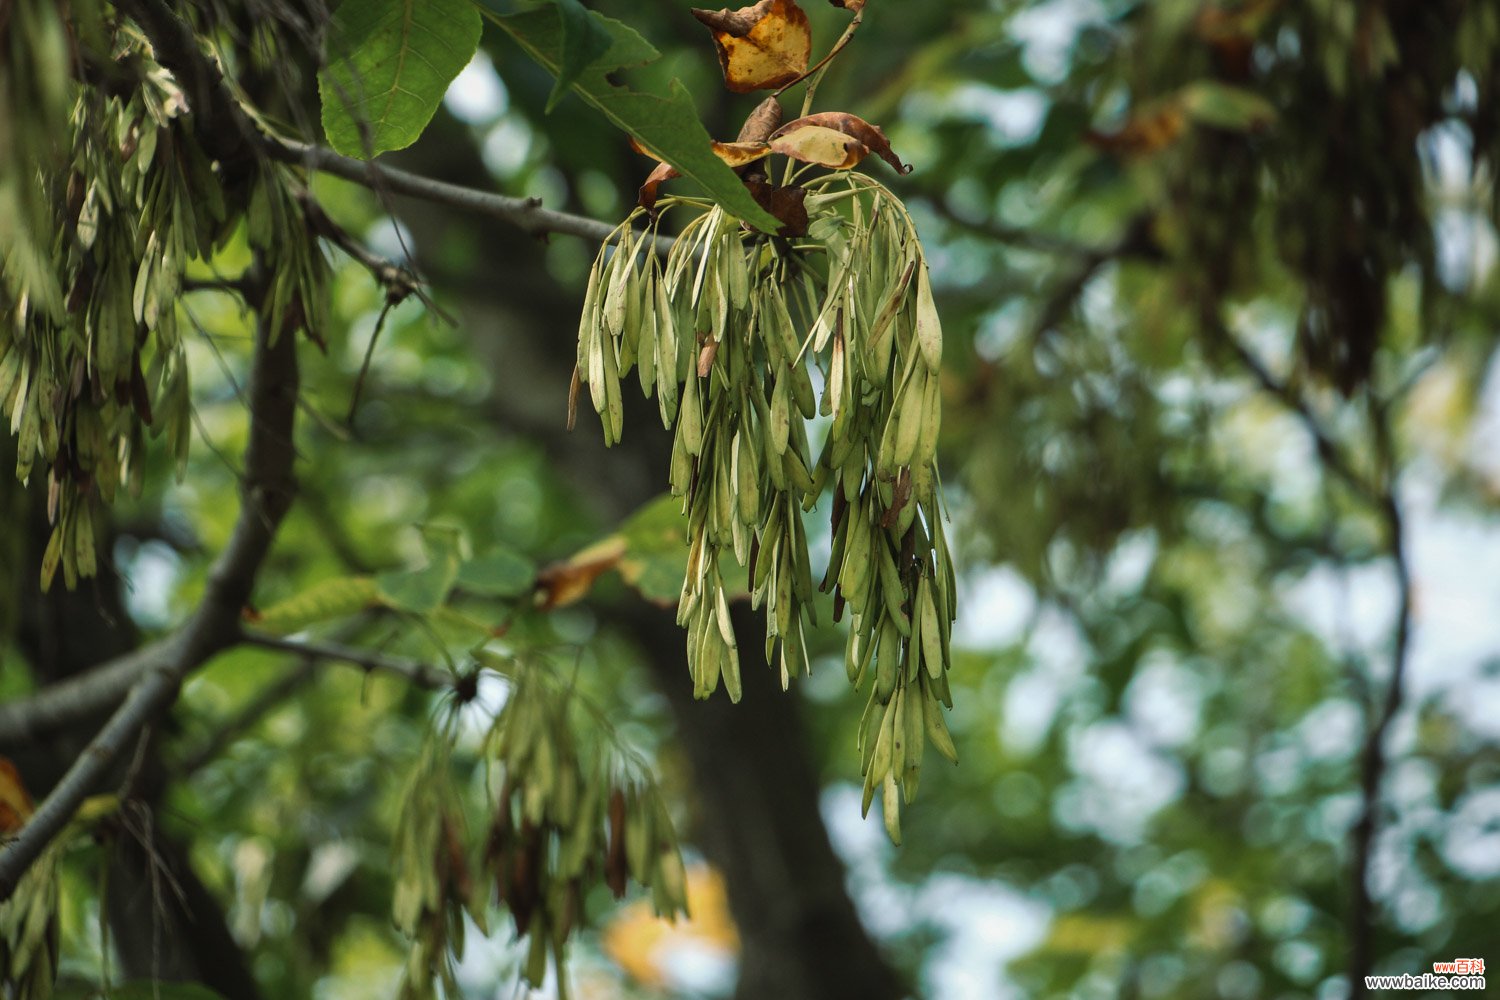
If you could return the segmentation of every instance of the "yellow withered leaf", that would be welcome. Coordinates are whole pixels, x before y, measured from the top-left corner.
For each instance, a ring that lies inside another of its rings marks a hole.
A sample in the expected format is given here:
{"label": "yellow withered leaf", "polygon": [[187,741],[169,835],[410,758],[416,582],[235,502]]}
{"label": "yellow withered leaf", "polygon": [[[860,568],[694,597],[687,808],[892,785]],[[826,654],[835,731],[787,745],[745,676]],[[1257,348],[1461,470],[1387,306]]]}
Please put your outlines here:
{"label": "yellow withered leaf", "polygon": [[627,551],[626,540],[618,536],[613,536],[577,553],[569,559],[543,568],[537,575],[536,605],[546,611],[573,604],[588,594],[597,579],[606,572],[615,568]]}
{"label": "yellow withered leaf", "polygon": [[871,152],[863,142],[834,129],[819,125],[803,125],[779,135],[771,141],[771,149],[775,152],[803,162],[834,169],[848,169],[857,165]]}
{"label": "yellow withered leaf", "polygon": [[767,142],[721,142],[715,141],[712,145],[713,152],[731,168],[738,168],[768,156],[772,150]]}
{"label": "yellow withered leaf", "polygon": [[[778,141],[809,128],[815,127],[839,133],[857,142],[865,150],[859,157],[873,153],[881,157],[902,175],[911,172],[911,167],[903,163],[893,150],[889,141],[881,129],[852,114],[845,112],[822,112],[796,119],[784,125],[771,136],[772,149],[776,152],[794,155],[777,145]],[[816,139],[812,134],[804,141],[813,142],[822,141],[820,133]],[[824,162],[820,160],[807,160],[806,162]]]}
{"label": "yellow withered leaf", "polygon": [[762,0],[752,6],[734,10],[724,9],[717,11],[694,9],[691,13],[713,33],[727,87],[737,93],[782,87],[798,79],[808,68],[811,52],[811,33],[807,17],[794,0]]}

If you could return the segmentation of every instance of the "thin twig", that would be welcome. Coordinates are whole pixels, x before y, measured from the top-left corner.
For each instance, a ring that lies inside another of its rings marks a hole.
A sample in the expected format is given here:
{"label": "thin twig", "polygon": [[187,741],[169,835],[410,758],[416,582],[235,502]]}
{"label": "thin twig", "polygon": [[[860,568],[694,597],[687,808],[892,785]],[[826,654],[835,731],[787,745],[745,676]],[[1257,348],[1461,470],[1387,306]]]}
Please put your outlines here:
{"label": "thin twig", "polygon": [[1359,756],[1361,811],[1351,831],[1353,859],[1351,875],[1349,985],[1352,1000],[1368,996],[1364,978],[1371,972],[1374,956],[1374,902],[1370,890],[1370,864],[1379,822],[1381,790],[1387,765],[1385,745],[1391,727],[1404,702],[1406,674],[1410,657],[1414,587],[1406,541],[1404,517],[1397,493],[1399,474],[1390,416],[1391,402],[1372,399],[1370,418],[1378,467],[1373,477],[1362,474],[1334,438],[1308,400],[1291,383],[1277,378],[1226,326],[1215,310],[1206,309],[1204,319],[1207,332],[1228,348],[1264,390],[1278,399],[1298,418],[1313,441],[1323,466],[1382,520],[1397,586],[1398,603],[1392,638],[1392,666],[1383,698],[1368,730]]}
{"label": "thin twig", "polygon": [[352,435],[359,402],[372,361],[375,349],[390,312],[397,302],[388,296],[379,314],[377,321],[368,341],[361,365],[352,388],[349,407],[345,422],[346,432]]}
{"label": "thin twig", "polygon": [[[825,56],[816,64],[795,79],[773,92],[773,96],[779,97],[782,93],[821,72],[849,43],[862,22],[863,12],[862,8],[855,12],[851,21],[843,34]],[[807,103],[810,104],[812,92],[819,81],[815,81],[809,88]],[[808,113],[804,108],[804,116]]]}
{"label": "thin twig", "polygon": [[243,296],[245,292],[244,278],[198,278],[186,277],[181,280],[181,290],[185,293],[190,293],[202,291],[212,291]]}
{"label": "thin twig", "polygon": [[[788,87],[804,79],[808,81],[803,100],[802,109],[799,117],[806,117],[810,113],[816,92],[828,68],[830,61],[847,45],[862,22],[863,12],[861,8],[856,13],[843,34],[830,51],[817,65]],[[796,163],[789,158],[782,181],[783,186],[789,186]]]}
{"label": "thin twig", "polygon": [[1124,257],[1119,246],[1096,246],[1072,240],[1066,237],[1022,226],[1014,226],[992,219],[974,219],[954,210],[945,197],[935,193],[926,193],[925,202],[941,218],[978,236],[1022,250],[1055,255],[1091,258],[1115,256]]}
{"label": "thin twig", "polygon": [[1228,348],[1264,390],[1275,397],[1298,418],[1311,438],[1323,464],[1359,497],[1377,508],[1384,506],[1384,492],[1374,487],[1367,477],[1359,472],[1352,461],[1334,439],[1308,401],[1291,383],[1277,378],[1261,360],[1232,333],[1218,316],[1205,316],[1206,327],[1215,340]]}
{"label": "thin twig", "polygon": [[259,691],[253,699],[231,718],[218,725],[214,732],[194,750],[185,756],[173,770],[178,781],[192,775],[217,758],[243,734],[269,712],[282,703],[313,677],[317,664],[313,658],[301,660],[273,683]]}
{"label": "thin twig", "polygon": [[[517,227],[534,236],[553,234],[573,235],[601,242],[609,241],[616,229],[614,225],[578,215],[545,208],[539,198],[521,198],[479,190],[428,178],[392,167],[343,156],[327,148],[267,135],[263,143],[266,153],[274,159],[343,178],[375,190],[381,189],[495,218]],[[673,242],[670,237],[658,236],[655,242],[662,253],[669,252]]]}
{"label": "thin twig", "polygon": [[1388,406],[1382,404],[1371,407],[1376,450],[1379,457],[1385,486],[1379,499],[1379,509],[1385,526],[1398,590],[1398,607],[1393,633],[1392,667],[1383,702],[1367,734],[1360,757],[1361,810],[1353,830],[1353,870],[1351,878],[1351,939],[1349,975],[1351,998],[1366,997],[1365,978],[1372,971],[1374,956],[1374,905],[1369,886],[1371,857],[1379,822],[1381,791],[1387,765],[1385,742],[1404,701],[1406,673],[1410,655],[1413,602],[1413,580],[1406,544],[1403,512],[1397,494],[1397,468]]}
{"label": "thin twig", "polygon": [[[238,170],[263,157],[338,176],[378,192],[405,195],[496,218],[538,237],[554,233],[578,236],[602,242],[608,240],[616,227],[593,219],[543,207],[540,199],[509,196],[437,181],[384,165],[344,156],[326,148],[262,132],[235,98],[217,66],[204,56],[191,26],[179,17],[165,0],[121,0],[121,8],[140,24],[161,62],[182,81],[195,113],[195,126],[209,154]],[[671,238],[656,238],[662,253],[671,249]]]}
{"label": "thin twig", "polygon": [[454,674],[420,663],[392,658],[381,654],[333,643],[285,639],[280,637],[255,633],[244,633],[241,640],[248,645],[292,654],[314,661],[343,662],[360,667],[369,672],[386,673],[401,677],[419,687],[431,690],[439,690],[453,686],[457,680]]}

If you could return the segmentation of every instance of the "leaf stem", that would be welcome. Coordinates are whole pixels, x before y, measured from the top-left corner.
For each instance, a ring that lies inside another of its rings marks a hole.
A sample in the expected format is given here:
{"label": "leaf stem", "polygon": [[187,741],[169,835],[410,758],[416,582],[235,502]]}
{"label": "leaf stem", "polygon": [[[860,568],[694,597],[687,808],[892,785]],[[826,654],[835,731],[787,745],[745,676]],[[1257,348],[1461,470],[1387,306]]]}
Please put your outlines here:
{"label": "leaf stem", "polygon": [[773,96],[779,96],[787,90],[808,79],[814,77],[809,84],[804,100],[802,116],[809,114],[814,93],[828,65],[849,43],[862,22],[863,10],[855,13],[850,23],[841,37],[830,50],[818,63],[798,77],[773,92]]}
{"label": "leaf stem", "polygon": [[[832,60],[849,44],[862,22],[863,14],[862,9],[856,12],[842,35],[826,55],[814,66],[797,79],[792,81],[773,93],[776,97],[791,87],[805,80],[807,84],[800,117],[805,117],[810,114],[816,92]],[[795,162],[789,158],[781,186],[787,186],[791,182]]]}

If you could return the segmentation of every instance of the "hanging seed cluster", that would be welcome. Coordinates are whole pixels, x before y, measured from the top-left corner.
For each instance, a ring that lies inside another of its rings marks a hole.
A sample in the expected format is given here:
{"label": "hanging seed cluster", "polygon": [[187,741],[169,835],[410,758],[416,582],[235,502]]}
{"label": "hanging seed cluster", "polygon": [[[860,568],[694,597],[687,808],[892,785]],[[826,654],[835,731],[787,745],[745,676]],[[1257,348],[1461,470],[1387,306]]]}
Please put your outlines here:
{"label": "hanging seed cluster", "polygon": [[[485,739],[484,756],[500,778],[475,868],[468,864],[464,821],[444,750],[430,749],[409,791],[397,840],[398,876],[393,911],[396,925],[412,939],[404,997],[432,997],[435,975],[452,996],[451,957],[462,957],[464,912],[486,928],[486,908],[492,899],[509,910],[518,937],[527,937],[529,948],[524,973],[531,985],[542,986],[550,957],[562,969],[570,936],[585,920],[584,901],[591,887],[601,881],[620,899],[631,879],[650,890],[657,915],[669,917],[686,910],[686,879],[675,830],[648,769],[611,740],[581,740],[570,713],[593,707],[559,685],[553,671],[523,667],[481,651],[479,657],[512,677],[510,696]],[[593,733],[611,736],[608,721],[596,712]]]}
{"label": "hanging seed cluster", "polygon": [[178,293],[183,263],[211,243],[224,218],[223,197],[211,166],[178,120],[185,108],[184,97],[168,73],[138,51],[130,51],[141,69],[140,84],[128,97],[106,96],[98,88],[81,92],[68,121],[71,140],[64,169],[38,174],[33,180],[47,195],[46,241],[34,227],[6,242],[6,258],[39,249],[46,256],[29,267],[6,269],[0,297],[0,407],[18,441],[17,477],[26,482],[39,464],[48,471],[48,518],[54,526],[41,566],[44,586],[61,567],[69,587],[95,570],[92,500],[111,501],[120,485],[140,489],[146,426],[170,430],[171,447],[181,460],[189,435],[186,367],[171,305]]}
{"label": "hanging seed cluster", "polygon": [[[464,944],[464,916],[475,896],[466,847],[466,826],[461,797],[454,785],[448,739],[430,738],[410,778],[396,828],[393,849],[395,883],[392,908],[393,924],[411,940],[400,996],[404,1000],[426,1000],[436,996],[435,982],[441,982],[447,996],[457,991],[454,961],[462,957]],[[476,920],[483,919],[482,905]]]}
{"label": "hanging seed cluster", "polygon": [[[68,587],[95,572],[94,506],[111,502],[121,486],[138,493],[143,481],[147,432],[165,439],[182,475],[193,429],[188,370],[176,306],[188,263],[208,258],[236,232],[240,214],[228,211],[220,167],[205,155],[187,122],[187,98],[170,73],[151,58],[149,48],[132,30],[122,27],[94,42],[112,53],[112,65],[134,74],[129,86],[75,88],[66,64],[53,75],[73,97],[58,138],[34,146],[55,149],[54,162],[34,162],[23,173],[0,152],[0,415],[17,439],[17,477],[23,481],[42,468],[48,476],[48,516],[53,528],[41,565],[44,587],[61,571]],[[270,164],[258,171],[247,221],[249,242],[266,264],[267,306],[276,330],[315,327],[327,277],[327,264],[302,219],[289,169]],[[15,103],[25,92],[13,67],[0,70],[0,114],[20,137],[48,122],[57,96],[48,91],[34,108]],[[21,3],[8,41],[30,26],[39,53],[53,51],[46,20],[33,4]],[[19,66],[40,70],[39,54]]]}
{"label": "hanging seed cluster", "polygon": [[645,229],[636,230],[634,212],[600,252],[590,276],[578,341],[578,384],[586,386],[610,444],[623,434],[622,383],[634,369],[645,396],[656,395],[664,425],[676,428],[669,480],[688,520],[689,560],[679,606],[696,695],[707,698],[722,682],[732,700],[741,696],[740,654],[730,617],[725,557],[748,569],[752,603],[766,613],[765,656],[779,666],[783,685],[809,668],[805,629],[815,623],[814,588],[804,516],[830,490],[832,557],[819,587],[832,595],[835,621],[848,610],[850,625],[846,662],[851,682],[871,689],[861,740],[867,805],[882,788],[891,836],[899,837],[898,798],[913,796],[926,737],[950,758],[954,754],[938,704],[951,705],[947,679],[949,632],[954,614],[954,580],[939,505],[935,451],[940,419],[939,370],[943,340],[923,252],[908,214],[894,194],[864,174],[837,172],[807,184],[808,236],[790,241],[751,233],[717,207],[699,211],[663,258],[656,248],[661,221],[673,209],[699,203],[665,198]]}
{"label": "hanging seed cluster", "polygon": [[60,843],[54,843],[48,847],[22,877],[11,897],[0,904],[0,995],[15,1000],[47,1000],[52,996],[59,961],[60,933],[58,917],[59,888],[57,875],[64,848]]}

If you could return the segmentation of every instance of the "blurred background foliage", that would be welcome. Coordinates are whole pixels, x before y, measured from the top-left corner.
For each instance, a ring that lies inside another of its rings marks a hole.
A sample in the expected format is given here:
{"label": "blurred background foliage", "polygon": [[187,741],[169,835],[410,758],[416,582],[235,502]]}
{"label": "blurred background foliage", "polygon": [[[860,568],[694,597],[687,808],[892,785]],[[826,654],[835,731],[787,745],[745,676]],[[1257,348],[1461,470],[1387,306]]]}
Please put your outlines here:
{"label": "blurred background foliage", "polygon": [[[901,5],[872,0],[855,45],[826,78],[819,103],[880,123],[915,173],[883,179],[906,198],[928,248],[947,334],[942,451],[963,573],[952,688],[959,768],[930,768],[899,850],[858,814],[857,703],[837,667],[838,636],[825,634],[826,668],[792,690],[812,730],[824,812],[862,917],[898,966],[933,997],[1341,997],[1354,935],[1352,830],[1361,814],[1361,751],[1388,695],[1401,604],[1387,499],[1396,502],[1413,602],[1403,701],[1389,729],[1369,873],[1377,970],[1421,973],[1433,960],[1485,955],[1500,917],[1500,459],[1496,165],[1500,163],[1500,7],[1486,1],[929,0]],[[474,552],[513,548],[544,564],[595,542],[665,484],[665,464],[605,452],[588,414],[572,437],[562,430],[575,320],[592,247],[568,237],[538,243],[485,221],[402,202],[320,176],[315,191],[331,215],[390,257],[411,248],[453,326],[408,300],[386,322],[354,425],[342,421],[383,296],[360,265],[336,255],[328,354],[305,363],[302,491],[258,591],[266,606],[325,578],[421,564],[420,523],[462,525]],[[387,919],[392,825],[435,698],[385,676],[301,667],[265,651],[237,650],[192,679],[164,741],[172,783],[162,821],[191,839],[195,867],[220,898],[266,996],[388,996],[405,954]],[[394,162],[610,220],[624,216],[650,164],[575,97],[543,115],[552,79],[493,31],[421,142]],[[131,621],[148,633],[183,617],[232,524],[249,334],[235,297],[209,291],[184,298],[198,435],[181,483],[160,453],[142,498],[118,506],[115,553]],[[620,627],[641,599],[608,576],[585,602],[533,617],[473,596],[428,628],[373,614],[341,637],[432,661],[471,628],[517,628],[516,641],[547,651],[651,758],[691,834],[695,803],[665,705],[643,664],[662,655]],[[666,931],[628,901],[576,950],[578,996],[728,996],[736,945],[718,882],[695,867],[696,925]],[[714,135],[731,136],[755,99],[727,95],[687,2],[597,0],[667,54],[640,82],[684,79]],[[97,979],[100,946],[93,867],[67,868],[65,972]],[[476,997],[510,986],[518,961],[498,932],[491,947],[471,944],[459,978]],[[283,680],[295,692],[222,742],[218,733]],[[848,15],[809,3],[816,38],[831,41]],[[463,730],[476,740],[497,691],[482,691]],[[1315,425],[1349,472],[1337,472],[1308,429]],[[28,684],[13,668],[0,674],[7,695]],[[652,440],[643,406],[626,427]]]}

